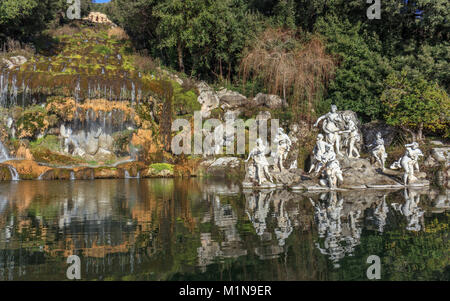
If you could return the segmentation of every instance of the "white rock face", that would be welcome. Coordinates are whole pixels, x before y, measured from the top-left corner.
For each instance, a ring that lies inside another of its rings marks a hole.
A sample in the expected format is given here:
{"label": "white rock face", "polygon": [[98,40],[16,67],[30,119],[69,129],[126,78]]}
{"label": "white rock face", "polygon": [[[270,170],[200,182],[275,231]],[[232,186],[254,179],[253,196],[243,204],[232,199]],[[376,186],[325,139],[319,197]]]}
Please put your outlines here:
{"label": "white rock face", "polygon": [[444,147],[442,148],[433,148],[431,152],[432,156],[439,162],[448,162],[446,163],[450,164],[450,147]]}
{"label": "white rock face", "polygon": [[201,82],[197,87],[199,92],[198,101],[202,106],[201,109],[201,113],[203,118],[207,118],[211,115],[211,111],[218,107],[220,102],[218,95],[216,94],[214,90],[205,83]]}
{"label": "white rock face", "polygon": [[234,168],[239,167],[240,163],[240,161],[238,158],[234,157],[221,157],[214,161],[209,167],[227,167]]}

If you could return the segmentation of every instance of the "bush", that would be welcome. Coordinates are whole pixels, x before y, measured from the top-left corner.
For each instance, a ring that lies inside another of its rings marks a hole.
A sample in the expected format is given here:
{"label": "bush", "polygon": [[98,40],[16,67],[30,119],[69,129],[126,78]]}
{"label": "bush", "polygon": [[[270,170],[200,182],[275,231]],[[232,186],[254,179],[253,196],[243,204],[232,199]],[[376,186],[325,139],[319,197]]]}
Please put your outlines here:
{"label": "bush", "polygon": [[107,35],[108,33],[108,38],[114,38],[118,40],[128,40],[129,38],[128,34],[121,28],[119,27],[114,27],[110,29],[109,28]]}
{"label": "bush", "polygon": [[23,111],[21,115],[17,121],[17,135],[19,139],[26,138],[33,138],[39,134],[44,134],[49,127],[49,123],[47,119],[47,111],[40,106],[33,106]]}
{"label": "bush", "polygon": [[395,72],[389,75],[385,82],[385,88],[381,96],[381,100],[385,108],[385,118],[387,123],[391,125],[398,126],[409,132],[413,136],[413,140],[422,140],[423,129],[433,132],[440,131],[444,131],[444,136],[449,137],[450,119],[450,98],[445,91],[436,84],[427,82],[425,79],[421,78],[410,80],[406,71],[403,71],[399,74]]}

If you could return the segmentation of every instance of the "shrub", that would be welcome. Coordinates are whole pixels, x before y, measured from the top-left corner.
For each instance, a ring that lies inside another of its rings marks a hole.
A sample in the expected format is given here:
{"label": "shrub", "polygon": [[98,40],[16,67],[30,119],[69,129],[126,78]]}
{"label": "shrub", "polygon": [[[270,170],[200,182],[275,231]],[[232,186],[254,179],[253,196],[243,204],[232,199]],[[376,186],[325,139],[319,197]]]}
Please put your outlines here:
{"label": "shrub", "polygon": [[160,65],[158,61],[154,61],[151,57],[148,56],[146,52],[140,52],[133,55],[132,56],[133,64],[136,69],[144,73],[150,73],[155,71],[159,66]]}
{"label": "shrub", "polygon": [[120,27],[111,27],[113,28],[109,29],[107,34],[108,36],[108,38],[114,38],[118,40],[128,40],[129,38],[128,34]]}
{"label": "shrub", "polygon": [[446,137],[449,137],[450,103],[450,98],[444,90],[436,84],[427,82],[425,79],[421,78],[410,80],[406,71],[403,71],[399,74],[395,72],[389,75],[385,82],[385,88],[380,99],[385,107],[385,118],[387,123],[391,125],[398,126],[410,133],[414,140],[422,140],[423,136],[421,132],[425,129],[434,132],[443,130]]}
{"label": "shrub", "polygon": [[19,139],[26,138],[34,138],[36,135],[45,133],[49,126],[49,122],[46,118],[47,114],[46,110],[40,106],[33,106],[23,111],[21,115],[17,121],[17,135]]}

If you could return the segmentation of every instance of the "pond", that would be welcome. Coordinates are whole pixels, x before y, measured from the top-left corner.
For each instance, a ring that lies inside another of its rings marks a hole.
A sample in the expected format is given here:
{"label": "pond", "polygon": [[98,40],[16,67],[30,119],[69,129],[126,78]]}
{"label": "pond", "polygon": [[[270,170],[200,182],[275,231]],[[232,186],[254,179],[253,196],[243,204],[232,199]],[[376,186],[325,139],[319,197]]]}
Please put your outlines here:
{"label": "pond", "polygon": [[63,181],[17,181],[0,183],[0,280],[67,280],[66,271],[70,265],[66,261],[69,256],[76,255],[81,259],[81,280],[367,280],[368,256],[375,255],[381,259],[381,280],[449,280],[449,192],[440,189],[384,191],[373,190],[314,193],[300,193],[280,190],[246,191],[237,184],[194,179],[126,179],[122,180]]}

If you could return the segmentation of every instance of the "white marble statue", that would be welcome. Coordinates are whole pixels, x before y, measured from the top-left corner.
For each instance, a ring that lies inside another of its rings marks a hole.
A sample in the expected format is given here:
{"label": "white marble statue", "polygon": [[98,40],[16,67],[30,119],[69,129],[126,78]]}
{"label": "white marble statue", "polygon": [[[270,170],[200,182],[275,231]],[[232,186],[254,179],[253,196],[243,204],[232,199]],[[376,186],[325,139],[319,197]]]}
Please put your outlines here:
{"label": "white marble statue", "polygon": [[269,164],[265,155],[267,147],[264,144],[261,138],[256,139],[256,145],[252,151],[250,152],[249,156],[245,162],[248,162],[251,158],[253,159],[254,175],[252,179],[257,181],[259,185],[269,182],[269,183],[273,183],[272,177],[269,171]]}
{"label": "white marble statue", "polygon": [[323,153],[324,155],[326,151],[325,149],[326,145],[331,147],[331,145],[324,141],[324,137],[322,134],[318,134],[317,138],[316,139],[316,144],[313,150],[313,158],[310,169],[308,173],[311,173],[314,169],[316,174],[320,172],[321,168],[327,163],[322,160]]}
{"label": "white marble statue", "polygon": [[332,189],[338,188],[337,187],[338,181],[343,182],[343,177],[339,162],[336,158],[336,155],[331,146],[326,146],[325,149],[326,151],[322,157],[323,162],[326,162],[325,171],[324,175],[325,174],[327,181],[327,185]]}
{"label": "white marble statue", "polygon": [[420,172],[419,167],[418,160],[419,162],[419,157],[423,156],[423,152],[419,149],[419,145],[417,142],[413,142],[413,143],[405,145],[406,151],[402,158],[392,164],[390,168],[395,169],[403,168],[404,172],[403,179],[404,185],[406,185],[417,180],[416,176],[414,174],[415,171]]}
{"label": "white marble statue", "polygon": [[380,132],[378,132],[376,136],[376,140],[374,144],[369,145],[368,148],[373,147],[372,151],[371,152],[372,156],[375,157],[376,161],[380,164],[383,171],[385,170],[385,161],[387,157],[387,155],[384,144],[384,140],[382,137]]}
{"label": "white marble statue", "polygon": [[335,147],[335,151],[337,155],[343,155],[340,151],[341,130],[338,124],[342,120],[339,113],[337,113],[337,107],[332,104],[330,112],[318,118],[318,119],[314,125],[316,128],[320,122],[324,120],[322,127],[326,135],[326,142],[327,142]]}
{"label": "white marble statue", "polygon": [[355,144],[355,143],[360,142],[361,138],[359,134],[358,129],[355,123],[351,118],[349,115],[345,115],[344,120],[346,122],[347,128],[344,132],[348,132],[349,134],[346,140],[346,144],[348,152],[347,154],[349,158],[359,158],[360,156],[358,148]]}
{"label": "white marble statue", "polygon": [[288,135],[286,134],[282,128],[278,128],[278,132],[275,138],[274,137],[274,142],[277,148],[275,153],[274,156],[275,165],[279,170],[280,172],[285,170],[286,169],[283,164],[283,162],[287,157],[288,153],[289,153],[292,142]]}

